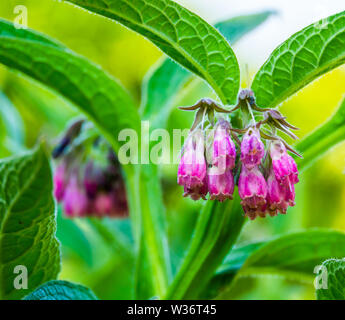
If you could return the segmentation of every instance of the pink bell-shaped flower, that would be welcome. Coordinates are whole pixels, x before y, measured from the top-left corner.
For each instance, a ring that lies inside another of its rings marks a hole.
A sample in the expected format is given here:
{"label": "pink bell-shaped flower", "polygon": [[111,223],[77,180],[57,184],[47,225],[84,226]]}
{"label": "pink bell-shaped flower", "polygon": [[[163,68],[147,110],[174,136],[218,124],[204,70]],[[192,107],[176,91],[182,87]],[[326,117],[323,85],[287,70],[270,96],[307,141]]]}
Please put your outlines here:
{"label": "pink bell-shaped flower", "polygon": [[218,200],[222,202],[227,199],[232,199],[234,190],[234,178],[231,170],[227,169],[224,173],[223,170],[219,170],[219,168],[214,166],[214,167],[209,168],[207,173],[208,183],[207,183],[210,196],[210,200]]}
{"label": "pink bell-shaped flower", "polygon": [[235,167],[236,153],[236,148],[234,143],[231,138],[230,133],[230,123],[222,119],[218,121],[214,133],[213,147],[212,160],[213,165],[216,166],[224,171],[228,169],[232,169]]}
{"label": "pink bell-shaped flower", "polygon": [[272,161],[272,165],[276,179],[281,184],[287,184],[285,185],[295,184],[299,181],[298,176],[298,171],[296,163],[292,157],[288,154],[285,145],[280,141],[273,141],[270,146],[270,154]]}
{"label": "pink bell-shaped flower", "polygon": [[[207,193],[207,188],[205,184],[206,178],[206,170],[207,166],[205,158],[205,146],[204,133],[200,130],[196,130],[189,135],[185,144],[178,170],[178,184],[183,185],[185,191],[184,196],[190,195],[192,199],[199,199],[200,197],[204,197]],[[206,194],[205,191],[205,186],[206,188]]]}
{"label": "pink bell-shaped flower", "polygon": [[264,217],[266,208],[267,185],[264,177],[257,166],[249,170],[243,163],[238,185],[239,194],[242,201],[241,203],[246,215],[252,220],[259,216]]}
{"label": "pink bell-shaped flower", "polygon": [[280,184],[275,175],[273,168],[271,168],[270,173],[267,180],[267,190],[268,188],[267,197],[267,211],[271,216],[275,216],[279,213],[285,214],[289,206],[294,206],[295,204],[294,199],[295,201],[295,192],[293,184]]}
{"label": "pink bell-shaped flower", "polygon": [[258,129],[251,126],[244,135],[242,139],[241,146],[241,160],[243,164],[247,169],[251,169],[260,164],[261,160],[263,157],[265,152],[263,143],[260,137],[260,133]]}

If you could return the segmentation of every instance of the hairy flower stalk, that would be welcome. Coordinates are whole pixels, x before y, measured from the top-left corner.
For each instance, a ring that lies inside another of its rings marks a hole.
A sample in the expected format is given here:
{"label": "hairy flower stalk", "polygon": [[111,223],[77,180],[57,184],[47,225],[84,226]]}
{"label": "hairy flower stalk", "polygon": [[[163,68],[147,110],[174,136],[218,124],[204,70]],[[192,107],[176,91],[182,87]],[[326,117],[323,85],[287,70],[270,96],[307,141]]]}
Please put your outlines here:
{"label": "hairy flower stalk", "polygon": [[[280,213],[285,214],[288,207],[295,205],[295,191],[294,186],[298,181],[298,173],[297,166],[294,160],[287,152],[287,148],[298,155],[295,151],[285,144],[283,140],[275,134],[278,129],[294,138],[298,138],[289,130],[296,128],[286,122],[285,117],[275,110],[256,108],[254,94],[249,90],[244,90],[239,96],[239,104],[230,111],[225,110],[209,99],[201,100],[192,107],[183,107],[182,110],[197,110],[191,132],[185,144],[178,171],[178,183],[184,187],[184,196],[189,196],[194,200],[205,199],[208,192],[210,200],[224,201],[228,199],[232,199],[236,183],[245,215],[251,219],[268,215],[274,216]],[[250,126],[243,128],[232,128],[230,122],[221,117],[214,125],[214,111],[222,113],[234,112],[241,109],[244,113],[244,123]],[[204,128],[205,123],[212,128],[211,134],[207,136],[207,148],[205,148],[205,133],[199,129],[194,129],[199,127]],[[251,108],[264,114],[262,120],[257,123]],[[268,151],[265,157],[265,144],[262,139],[266,140]],[[239,159],[235,158],[237,153],[240,153]],[[240,169],[239,179],[235,179]],[[237,143],[238,152],[232,136]],[[261,130],[263,125],[266,130]],[[208,120],[204,119],[207,114]],[[272,132],[272,137],[268,132]]]}

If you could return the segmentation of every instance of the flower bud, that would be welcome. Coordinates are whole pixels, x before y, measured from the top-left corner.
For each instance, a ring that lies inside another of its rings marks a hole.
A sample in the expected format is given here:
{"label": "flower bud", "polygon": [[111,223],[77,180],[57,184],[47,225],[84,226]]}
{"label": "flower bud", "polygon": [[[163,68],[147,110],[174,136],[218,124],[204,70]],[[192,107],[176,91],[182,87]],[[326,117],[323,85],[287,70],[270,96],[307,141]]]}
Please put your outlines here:
{"label": "flower bud", "polygon": [[197,130],[189,135],[185,144],[178,170],[178,184],[184,186],[185,190],[185,196],[189,195],[193,198],[198,198],[198,194],[200,195],[199,198],[204,194],[204,189],[206,174],[206,162],[204,153],[205,151],[205,146],[204,135],[202,131]]}
{"label": "flower bud", "polygon": [[298,171],[297,166],[293,158],[288,154],[285,145],[280,141],[275,141],[271,143],[270,150],[270,154],[272,161],[272,165],[276,179],[281,184],[285,184],[288,186],[291,184],[295,184],[299,181],[298,176]]}
{"label": "flower bud", "polygon": [[251,219],[255,219],[258,215],[264,218],[266,207],[267,185],[264,177],[257,166],[252,168],[252,170],[250,170],[243,164],[238,184],[239,194],[242,201],[241,203],[246,215]]}
{"label": "flower bud", "polygon": [[264,145],[260,137],[260,133],[258,129],[252,127],[247,130],[242,139],[241,148],[241,160],[244,166],[245,165],[247,169],[251,169],[260,164],[262,158],[263,158],[265,150],[264,149]]}
{"label": "flower bud", "polygon": [[219,168],[214,166],[214,167],[209,168],[207,173],[208,183],[207,183],[210,196],[210,200],[216,200],[223,201],[227,199],[231,199],[234,191],[234,178],[231,170],[229,169],[224,172],[222,169],[220,172]]}
{"label": "flower bud", "polygon": [[217,124],[214,132],[213,151],[212,160],[212,164],[216,166],[224,171],[228,169],[233,169],[235,166],[236,154],[236,150],[235,145],[231,138],[230,133],[230,124],[226,121],[222,119]]}
{"label": "flower bud", "polygon": [[66,187],[65,194],[63,199],[64,205],[64,211],[67,216],[74,217],[79,217],[84,216],[87,214],[89,206],[88,199],[83,189],[79,186],[77,174],[71,177],[71,179]]}
{"label": "flower bud", "polygon": [[62,163],[56,168],[53,179],[54,189],[54,195],[58,202],[61,202],[64,196],[65,190],[65,175],[66,167],[64,163]]}

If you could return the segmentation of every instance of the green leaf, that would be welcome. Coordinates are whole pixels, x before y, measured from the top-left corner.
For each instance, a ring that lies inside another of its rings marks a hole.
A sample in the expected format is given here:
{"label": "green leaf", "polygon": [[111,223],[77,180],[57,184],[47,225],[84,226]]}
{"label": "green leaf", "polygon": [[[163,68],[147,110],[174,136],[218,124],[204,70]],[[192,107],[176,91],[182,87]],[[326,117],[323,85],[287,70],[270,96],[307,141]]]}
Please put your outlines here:
{"label": "green leaf", "polygon": [[338,109],[330,118],[314,131],[305,137],[298,143],[294,146],[303,156],[303,158],[296,158],[299,170],[303,170],[309,167],[322,156],[330,150],[336,145],[341,142],[345,141],[345,100],[344,98]]}
{"label": "green leaf", "polygon": [[234,244],[243,226],[245,219],[241,212],[239,195],[236,195],[234,199],[222,203],[214,201],[208,201],[205,206],[198,220],[195,232],[185,258],[173,282],[169,288],[166,299],[196,299],[200,297],[214,273]]}
{"label": "green leaf", "polygon": [[274,51],[256,75],[252,85],[252,88],[255,94],[257,104],[261,107],[275,107],[289,97],[315,79],[345,62],[345,11],[339,13],[317,22],[296,33],[276,49]]}
{"label": "green leaf", "polygon": [[21,117],[19,113],[15,107],[7,97],[0,91],[0,117],[4,127],[5,131],[5,138],[4,144],[8,150],[13,151],[17,149],[23,149],[24,139],[24,125]]}
{"label": "green leaf", "polygon": [[88,266],[92,266],[93,262],[93,259],[91,247],[89,240],[87,237],[87,233],[78,226],[76,220],[65,217],[58,207],[57,220],[57,231],[56,235],[60,242],[62,247],[62,252],[68,256],[74,255],[85,261]]}
{"label": "green leaf", "polygon": [[112,77],[84,58],[63,47],[57,45],[49,39],[30,30],[23,30],[19,33],[17,29],[8,22],[0,19],[0,62],[9,67],[16,69],[37,80],[59,93],[74,103],[99,127],[104,135],[112,144],[117,151],[120,145],[116,138],[121,130],[130,128],[138,130],[140,122],[137,110],[133,102],[127,93]]}
{"label": "green leaf", "polygon": [[[164,59],[161,63],[153,68],[145,78],[142,91],[142,96],[141,113],[143,118],[151,120],[151,127],[155,127],[165,128],[167,119],[174,105],[174,102],[180,90],[191,78],[191,73],[170,59]],[[264,22],[272,13],[270,10],[265,12],[249,15],[235,17],[218,23],[214,26],[224,35],[231,45],[248,33]]]}
{"label": "green leaf", "polygon": [[33,292],[24,298],[24,300],[97,300],[97,298],[93,292],[90,289],[83,286],[66,281],[59,281],[50,281],[44,284],[38,288]]}
{"label": "green leaf", "polygon": [[[60,270],[60,253],[59,244],[55,236],[56,229],[55,212],[55,205],[52,193],[52,180],[50,164],[44,151],[41,147],[22,156],[5,159],[0,162],[0,178],[1,182],[0,191],[0,299],[17,299],[21,298],[43,283],[56,278]],[[28,272],[28,289],[14,289],[14,279],[19,275],[14,273],[14,268],[20,265],[26,267]]]}
{"label": "green leaf", "polygon": [[231,283],[236,274],[241,268],[245,262],[248,257],[255,251],[262,246],[266,242],[260,241],[262,242],[256,242],[245,245],[238,246],[233,248],[224,260],[222,264],[217,270],[217,271],[208,284],[202,298],[211,299],[215,297],[222,291],[226,289]]}
{"label": "green leaf", "polygon": [[234,104],[236,101],[240,83],[239,67],[236,57],[229,44],[218,31],[196,15],[173,1],[167,0],[70,0],[68,1],[91,11],[115,20],[146,37],[173,59],[183,66],[208,82],[224,104]]}
{"label": "green leaf", "polygon": [[222,35],[232,44],[233,44],[239,40],[244,36],[265,22],[271,15],[277,13],[274,11],[265,11],[257,13],[247,15],[237,16],[224,21],[219,22],[215,24],[215,28],[219,30]]}
{"label": "green leaf", "polygon": [[[135,290],[136,298],[143,299],[147,299],[152,296],[156,296],[163,297],[166,292],[171,275],[171,269],[169,251],[166,233],[165,216],[165,208],[162,199],[162,193],[158,173],[159,167],[151,165],[142,165],[140,175],[137,182],[137,193],[140,198],[140,210],[141,214],[140,218],[141,230],[138,234],[142,237],[139,240],[140,244],[138,250],[138,263],[136,271],[136,286]],[[146,276],[150,273],[151,277]]]}
{"label": "green leaf", "polygon": [[233,273],[237,271],[242,267],[246,260],[252,253],[260,248],[260,247],[266,242],[262,241],[260,242],[256,242],[236,247],[231,250],[224,260],[222,265],[217,269],[216,275],[232,274]]}
{"label": "green leaf", "polygon": [[345,300],[345,259],[329,259],[322,263],[322,267],[319,268],[318,277],[320,281],[318,282],[319,288],[316,289],[316,294],[317,300]]}
{"label": "green leaf", "polygon": [[310,230],[281,236],[263,245],[249,257],[239,272],[238,276],[246,276],[262,274],[271,274],[280,275],[290,279],[311,282],[314,278],[314,268],[330,257],[337,258],[345,257],[345,233],[331,230]]}
{"label": "green leaf", "polygon": [[191,74],[185,69],[181,67],[173,61],[169,59],[165,59],[158,67],[155,66],[151,73],[148,74],[144,80],[142,92],[142,96],[141,113],[143,118],[151,121],[151,126],[154,128],[165,128],[167,120],[173,107],[174,101],[178,93],[191,77]]}

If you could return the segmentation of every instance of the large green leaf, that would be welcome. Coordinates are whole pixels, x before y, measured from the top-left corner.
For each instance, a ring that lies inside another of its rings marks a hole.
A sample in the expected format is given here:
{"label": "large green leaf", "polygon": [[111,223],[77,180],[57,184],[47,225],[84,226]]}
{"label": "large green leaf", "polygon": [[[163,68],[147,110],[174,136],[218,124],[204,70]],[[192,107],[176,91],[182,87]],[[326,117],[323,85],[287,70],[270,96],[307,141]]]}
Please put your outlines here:
{"label": "large green leaf", "polygon": [[24,300],[97,300],[97,298],[93,292],[89,289],[81,285],[76,284],[66,281],[49,281],[38,288],[33,292],[26,296]]}
{"label": "large green leaf", "polygon": [[309,282],[314,279],[313,273],[315,266],[319,265],[325,260],[331,257],[336,258],[340,258],[345,256],[345,233],[331,230],[311,230],[284,235],[266,243],[251,255],[245,263],[239,273],[239,276],[263,274],[272,274],[281,275],[291,279],[301,280]]}
{"label": "large green leaf", "polygon": [[[45,282],[56,278],[60,269],[60,255],[59,244],[55,236],[56,229],[55,212],[55,205],[52,194],[52,180],[50,164],[43,149],[39,148],[20,157],[5,159],[0,162],[0,178],[1,182],[0,191],[0,299],[17,299],[23,297],[38,286]],[[14,279],[19,275],[14,273],[14,268],[19,265],[26,267],[28,274],[28,289],[14,289]]]}
{"label": "large green leaf", "polygon": [[262,275],[274,275],[312,285],[315,277],[315,267],[320,265],[324,261],[330,257],[341,258],[345,256],[345,233],[332,230],[313,229],[313,230],[303,231],[280,236],[263,244],[259,244],[258,248],[251,247],[244,248],[252,252],[245,253],[244,256],[249,253],[249,257],[242,266],[240,270],[237,270],[238,262],[243,263],[240,254],[240,260],[231,261],[231,252],[228,256],[229,261],[220,268],[208,287],[214,295],[219,294],[217,297],[223,299],[233,288],[237,280],[242,277],[254,277]]}
{"label": "large green leaf", "polygon": [[143,118],[150,120],[150,125],[154,128],[165,128],[167,120],[173,107],[175,99],[179,92],[191,77],[191,73],[170,59],[165,59],[162,63],[154,67],[154,70],[148,74],[144,80],[142,91],[142,96],[141,113]]}
{"label": "large green leaf", "polygon": [[317,281],[316,296],[318,300],[345,300],[345,259],[329,259],[322,263],[322,265],[318,272],[317,277]]}
{"label": "large green leaf", "polygon": [[0,19],[0,62],[7,66],[18,70],[37,80],[61,94],[71,101],[94,121],[117,150],[120,144],[116,139],[120,130],[130,128],[138,130],[140,121],[137,110],[128,94],[112,77],[84,58],[63,47],[56,44],[49,39],[30,30],[23,30],[19,31],[10,23]]}
{"label": "large green leaf", "polygon": [[237,16],[217,23],[215,24],[215,28],[219,30],[222,35],[232,44],[233,44],[239,40],[248,33],[250,32],[266,21],[271,15],[275,13],[274,11],[264,11],[262,12],[246,15]]}
{"label": "large green leaf", "polygon": [[[146,77],[143,85],[141,111],[143,118],[151,120],[151,127],[165,128],[168,117],[174,105],[174,102],[181,89],[187,82],[191,78],[192,74],[170,59],[166,59],[158,65],[154,67],[150,73]],[[218,23],[215,26],[224,36],[228,40],[230,44],[233,44],[265,21],[272,13],[270,10],[265,12],[249,15],[235,17]]]}
{"label": "large green leaf", "polygon": [[261,107],[275,107],[309,83],[318,77],[335,68],[345,62],[345,11],[343,11],[313,24],[298,32],[292,36],[273,51],[271,55],[256,75],[252,85],[252,88],[256,96],[257,104]]}
{"label": "large green leaf", "polygon": [[236,102],[240,83],[239,68],[235,55],[228,43],[218,31],[196,15],[173,1],[167,0],[69,0],[69,2],[76,4],[91,11],[115,20],[148,38],[164,52],[183,66],[207,81],[217,94],[224,104],[232,104]]}

